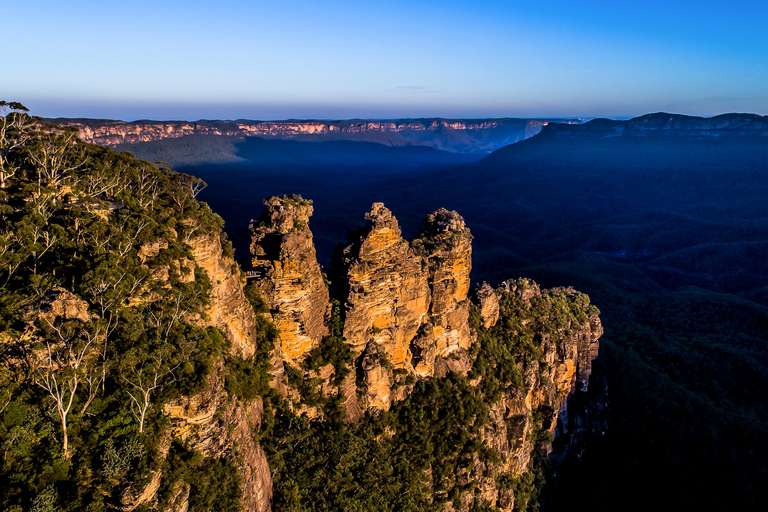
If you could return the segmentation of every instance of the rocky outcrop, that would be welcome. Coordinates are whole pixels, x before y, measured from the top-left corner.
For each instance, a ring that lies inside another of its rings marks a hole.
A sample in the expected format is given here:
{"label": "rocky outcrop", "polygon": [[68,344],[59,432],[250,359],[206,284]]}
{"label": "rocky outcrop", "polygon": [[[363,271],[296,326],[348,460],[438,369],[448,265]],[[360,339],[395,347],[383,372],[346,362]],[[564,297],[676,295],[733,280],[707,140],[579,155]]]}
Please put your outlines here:
{"label": "rocky outcrop", "polygon": [[[157,457],[161,460],[167,456],[173,439],[177,439],[207,458],[226,458],[234,461],[239,473],[242,494],[241,499],[244,512],[266,512],[271,510],[272,479],[265,453],[255,439],[254,434],[260,427],[262,412],[262,402],[258,398],[246,405],[224,391],[223,363],[219,359],[216,369],[209,376],[204,390],[194,396],[186,396],[165,404],[163,413],[169,418],[169,426],[158,449]],[[141,488],[129,487],[124,491],[121,499],[124,509],[129,512],[143,505],[156,504],[158,491],[166,477],[160,469],[152,471],[150,482]],[[190,486],[177,481],[174,494],[165,510],[187,510]]]}
{"label": "rocky outcrop", "polygon": [[[543,432],[556,433],[557,419],[567,415],[567,397],[586,387],[602,330],[597,312],[586,296],[568,288],[545,290],[529,279],[510,280],[495,289],[485,283],[475,294],[475,306],[469,298],[472,235],[459,214],[441,209],[426,217],[424,228],[411,243],[404,239],[395,216],[381,203],[374,203],[365,217],[367,223],[353,235],[348,246],[338,252],[334,261],[334,295],[342,306],[343,339],[353,353],[351,373],[341,382],[333,382],[335,369],[327,360],[312,370],[303,370],[304,382],[312,385],[316,396],[340,397],[348,416],[347,421],[357,421],[365,411],[387,411],[394,401],[406,399],[417,379],[442,378],[449,374],[469,375],[478,354],[476,334],[470,329],[470,309],[477,307],[479,328],[511,343],[530,343],[502,350],[522,351],[515,364],[519,377],[501,383],[500,394],[491,399],[487,423],[479,429],[478,440],[499,455],[492,461],[476,453],[455,478],[462,489],[459,498],[446,503],[446,510],[467,510],[477,503],[513,511],[516,497],[512,489],[499,486],[500,477],[517,478],[531,469],[535,452],[547,446]],[[294,196],[268,199],[263,216],[252,227],[254,276],[273,312],[280,336],[283,357],[296,369],[328,333],[329,294],[316,258],[308,223],[313,208],[309,201]],[[296,405],[294,410],[322,422],[322,407]],[[471,385],[483,386],[483,377],[472,373]],[[302,401],[296,389],[287,393],[289,400]]]}
{"label": "rocky outcrop", "polygon": [[499,295],[496,290],[492,288],[489,284],[484,282],[482,286],[477,290],[476,295],[479,311],[482,320],[482,324],[484,328],[492,327],[498,321],[499,315]]}
{"label": "rocky outcrop", "polygon": [[92,318],[88,311],[88,303],[71,292],[62,287],[54,287],[38,305],[40,310],[38,314],[39,319],[51,325],[58,316],[67,320],[77,320],[81,322],[87,322]]}
{"label": "rocky outcrop", "polygon": [[[366,226],[360,231],[357,240],[343,250],[343,268],[345,320],[344,337],[357,355],[366,350],[363,356],[368,406],[377,409],[388,409],[393,399],[407,394],[407,387],[400,387],[397,395],[390,394],[390,386],[396,385],[394,374],[428,377],[436,374],[436,360],[450,358],[451,363],[442,365],[442,374],[452,371],[467,372],[469,360],[453,352],[468,349],[472,342],[468,321],[470,302],[467,297],[471,264],[471,235],[458,213],[440,209],[426,218],[424,230],[410,244],[403,239],[396,219],[382,203],[374,203],[366,218]],[[377,359],[383,360],[386,364],[374,363]]]}
{"label": "rocky outcrop", "polygon": [[431,297],[428,281],[429,274],[426,268],[426,262],[412,250],[409,243],[403,239],[396,219],[382,203],[374,203],[366,218],[366,226],[358,240],[344,250],[345,280],[348,292],[344,303],[345,311],[344,337],[356,353],[360,353],[369,342],[379,345],[394,368],[411,370],[411,359],[410,344],[427,318]]}
{"label": "rocky outcrop", "polygon": [[[341,282],[336,284],[344,312],[343,338],[353,351],[363,409],[387,410],[393,401],[407,396],[409,386],[404,384],[406,376],[425,378],[453,373],[466,374],[473,364],[468,352],[474,341],[469,324],[470,302],[469,297],[472,235],[459,214],[441,209],[426,217],[424,230],[410,243],[403,239],[396,217],[381,203],[374,203],[366,216],[366,224],[341,254],[340,260],[335,262]],[[295,367],[328,333],[329,295],[318,264],[308,223],[312,210],[310,202],[294,196],[268,199],[262,219],[252,225],[254,265],[258,285],[273,312],[281,340],[282,357]],[[528,382],[528,388],[539,394],[524,397],[520,403],[506,408],[528,416],[543,403],[557,411],[560,407],[554,397],[566,396],[577,380],[585,384],[597,347],[595,340],[600,334],[598,321],[593,332],[585,332],[571,343],[559,344],[548,338],[543,340],[545,370],[527,370],[533,376],[546,374],[552,383]],[[500,301],[504,294],[512,294],[527,302],[541,298],[541,290],[531,280],[506,281],[497,291],[485,284],[476,294],[483,326],[490,329],[500,316]],[[327,383],[319,389],[328,396],[336,392]],[[353,403],[352,389],[346,389],[345,402]],[[323,379],[321,375],[307,374],[307,378]]]}
{"label": "rocky outcrop", "polygon": [[[226,458],[235,461],[242,491],[241,499],[243,510],[251,512],[265,512],[271,509],[272,481],[265,453],[253,436],[261,428],[262,402],[258,398],[245,404],[224,390],[224,359],[218,357],[202,391],[192,396],[184,396],[165,404],[163,411],[169,423],[157,455],[161,460],[166,457],[173,440],[179,440],[206,458]],[[181,281],[195,280],[194,265],[204,272],[212,286],[207,304],[202,315],[188,315],[191,322],[221,329],[232,343],[230,356],[245,359],[252,357],[257,349],[258,325],[253,308],[245,297],[240,269],[223,247],[220,233],[209,233],[189,241],[193,260],[171,261],[168,267],[158,267],[153,270],[158,275],[158,269],[165,268],[165,272],[159,272],[166,282],[172,267]],[[160,469],[153,471],[149,483],[142,488],[129,487],[123,494],[122,501],[126,511],[155,503],[165,475]],[[165,511],[187,510],[190,486],[182,481],[174,487]],[[166,239],[142,246],[140,253],[143,262],[154,258],[169,245]],[[190,268],[185,273],[181,268]]]}
{"label": "rocky outcrop", "polygon": [[[541,447],[542,431],[554,435],[566,434],[561,423],[558,431],[558,419],[567,416],[568,399],[575,393],[586,393],[592,361],[597,356],[598,340],[603,332],[597,309],[590,305],[586,296],[570,288],[560,288],[542,291],[536,283],[528,279],[518,279],[505,282],[495,291],[485,284],[478,293],[483,322],[492,328],[500,317],[499,302],[513,298],[516,312],[504,320],[512,325],[531,326],[531,330],[538,333],[540,352],[537,358],[518,363],[523,385],[508,390],[491,408],[490,421],[484,432],[485,441],[502,456],[496,469],[497,474],[518,476],[531,468],[533,454]],[[508,496],[501,492],[496,503],[503,510],[513,510],[502,502],[514,503],[514,496]],[[545,444],[543,449],[550,450],[550,444]]]}
{"label": "rocky outcrop", "polygon": [[[470,304],[468,293],[470,287],[471,255],[472,250],[471,245],[472,237],[463,219],[458,213],[441,209],[426,217],[425,228],[412,243],[417,252],[426,260],[429,276],[431,299],[429,318],[437,357],[447,358],[457,350],[467,350],[472,342],[468,321]],[[432,374],[427,364],[416,370],[422,376]],[[427,362],[423,358],[421,363]]]}
{"label": "rocky outcrop", "polygon": [[384,410],[388,409],[392,399],[391,395],[392,387],[391,369],[386,358],[379,353],[380,347],[373,341],[368,343],[365,350],[361,355],[359,364],[361,369],[364,374],[364,385],[367,408],[377,410]]}
{"label": "rocky outcrop", "polygon": [[220,365],[209,377],[206,389],[200,393],[191,397],[185,397],[165,405],[165,413],[171,420],[171,431],[174,437],[180,439],[206,457],[221,458],[225,457],[234,460],[240,474],[243,509],[247,511],[264,512],[271,509],[270,504],[272,493],[272,479],[265,453],[253,436],[260,429],[262,410],[262,402],[258,398],[247,404],[242,403],[234,397],[228,396],[224,390],[223,370]]}
{"label": "rocky outcrop", "polygon": [[308,223],[313,211],[311,203],[298,196],[286,196],[281,198],[274,197],[265,201],[265,209],[261,219],[251,225],[253,262],[254,272],[261,277],[256,281],[273,314],[275,324],[280,336],[280,351],[285,361],[295,364],[303,359],[309,351],[318,346],[328,331],[327,325],[330,308],[329,294],[316,256],[312,235]]}
{"label": "rocky outcrop", "polygon": [[[498,459],[492,462],[476,460],[465,468],[457,480],[460,485],[473,484],[480,492],[462,491],[460,496],[461,508],[454,507],[455,502],[447,505],[446,510],[470,510],[472,502],[504,511],[514,511],[516,499],[513,489],[498,486],[502,478],[519,478],[533,467],[536,451],[550,451],[551,434],[564,435],[562,424],[557,428],[559,418],[567,416],[568,397],[586,391],[586,379],[582,378],[589,375],[602,331],[597,309],[590,305],[586,296],[568,288],[541,290],[536,283],[528,279],[518,279],[505,282],[495,290],[485,283],[476,294],[483,325],[494,335],[511,328],[515,335],[527,336],[533,334],[538,338],[537,350],[531,350],[517,361],[520,382],[505,389],[498,400],[490,404],[489,421],[482,428],[481,438],[484,444],[498,454]],[[501,318],[505,324],[495,327]]]}

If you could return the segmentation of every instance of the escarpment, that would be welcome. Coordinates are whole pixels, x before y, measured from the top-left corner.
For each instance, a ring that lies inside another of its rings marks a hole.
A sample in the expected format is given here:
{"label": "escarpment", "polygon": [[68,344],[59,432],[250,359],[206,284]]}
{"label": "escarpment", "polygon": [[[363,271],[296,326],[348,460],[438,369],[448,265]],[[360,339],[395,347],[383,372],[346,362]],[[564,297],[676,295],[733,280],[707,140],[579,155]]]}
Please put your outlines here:
{"label": "escarpment", "polygon": [[[428,118],[423,119],[367,120],[324,121],[318,120],[262,121],[243,120],[229,121],[142,121],[128,122],[109,120],[53,119],[47,121],[62,127],[78,128],[78,136],[84,141],[114,147],[123,144],[133,144],[193,136],[219,136],[242,140],[248,137],[313,141],[322,140],[343,140],[375,142],[393,146],[421,145],[452,152],[486,153],[537,134],[548,122],[543,119],[516,119],[512,118],[467,120]],[[560,120],[570,122],[574,120]]]}
{"label": "escarpment", "polygon": [[[586,296],[567,287],[542,291],[536,283],[528,279],[518,279],[505,282],[496,290],[481,289],[489,314],[481,314],[481,320],[487,327],[481,331],[480,343],[494,344],[489,339],[511,333],[514,341],[511,348],[517,355],[516,374],[512,379],[514,384],[501,393],[501,399],[491,407],[491,427],[484,432],[488,440],[502,454],[500,467],[510,474],[521,474],[530,466],[542,433],[555,434],[559,417],[567,413],[567,399],[573,392],[585,392],[592,361],[597,355],[598,341],[603,332],[596,307],[590,305]],[[488,301],[495,302],[495,306],[488,308]]]}
{"label": "escarpment", "polygon": [[[397,220],[382,203],[375,203],[365,217],[366,222],[333,264],[339,281],[333,285],[344,316],[342,336],[350,348],[362,376],[361,384],[368,399],[363,408],[388,409],[393,399],[405,397],[409,388],[405,380],[435,375],[437,360],[439,373],[468,371],[467,351],[472,343],[468,320],[470,304],[468,297],[471,262],[471,235],[459,214],[442,209],[425,218],[425,229],[410,243],[403,238]],[[330,296],[317,261],[308,222],[313,208],[307,201],[295,196],[267,199],[261,219],[252,225],[253,276],[273,312],[284,359],[297,367],[329,332],[327,326]],[[400,391],[391,395],[393,386]]]}
{"label": "escarpment", "polygon": [[411,368],[409,344],[426,318],[430,301],[428,274],[422,264],[422,259],[414,253],[408,242],[403,239],[396,219],[382,203],[374,203],[371,210],[366,216],[366,225],[358,240],[344,250],[344,276],[346,284],[344,337],[356,353],[361,352],[367,343],[371,342],[381,346],[394,368]]}
{"label": "escarpment", "polygon": [[[156,269],[154,274],[166,288],[175,277],[191,286],[198,282],[210,287],[205,303],[199,312],[182,312],[182,317],[201,327],[219,329],[230,343],[228,354],[221,354],[211,360],[211,369],[196,393],[182,395],[164,404],[161,412],[167,419],[156,463],[165,465],[174,447],[183,446],[183,450],[195,453],[209,461],[226,461],[232,463],[238,485],[229,491],[237,494],[230,497],[241,504],[245,511],[269,511],[272,492],[272,481],[265,453],[253,436],[260,428],[263,411],[262,399],[242,400],[226,389],[225,382],[228,376],[225,359],[252,361],[259,344],[259,325],[252,305],[245,296],[241,272],[233,257],[231,246],[222,232],[199,230],[196,222],[186,221],[180,238],[173,232],[165,239],[145,244],[139,250],[145,265]],[[194,489],[193,484],[185,481],[169,482],[172,467],[153,470],[151,480],[144,486],[130,485],[121,494],[121,504],[124,510],[131,511],[143,506],[161,510],[187,510],[190,506],[190,494]],[[183,239],[189,247],[189,256],[156,267],[153,260],[163,256],[162,252]],[[173,486],[171,499],[162,496],[169,485]]]}
{"label": "escarpment", "polygon": [[257,347],[257,327],[252,308],[243,292],[240,269],[231,255],[225,255],[223,247],[230,243],[221,239],[224,234],[209,233],[190,240],[190,244],[194,261],[204,272],[213,285],[210,301],[205,313],[211,323],[226,333],[233,346],[233,350],[245,359],[253,356]]}

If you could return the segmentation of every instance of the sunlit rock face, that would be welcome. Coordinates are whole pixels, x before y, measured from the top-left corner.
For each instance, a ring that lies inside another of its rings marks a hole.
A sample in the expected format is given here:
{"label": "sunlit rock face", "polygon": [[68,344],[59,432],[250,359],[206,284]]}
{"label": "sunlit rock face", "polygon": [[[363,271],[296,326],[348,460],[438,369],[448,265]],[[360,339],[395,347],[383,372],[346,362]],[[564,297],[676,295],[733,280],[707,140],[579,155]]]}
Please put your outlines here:
{"label": "sunlit rock face", "polygon": [[[206,458],[234,460],[241,484],[241,502],[244,510],[251,512],[265,512],[271,509],[272,491],[272,479],[265,452],[252,434],[260,429],[263,405],[260,397],[246,403],[225,391],[225,371],[223,358],[215,358],[212,370],[200,391],[190,396],[184,395],[164,404],[163,411],[167,421],[157,455],[159,462],[167,457],[172,442],[177,439]],[[258,324],[252,307],[245,296],[240,270],[233,258],[224,248],[220,231],[201,235],[187,241],[191,251],[192,260],[171,261],[158,275],[167,277],[170,273],[179,274],[179,279],[188,282],[196,279],[195,267],[202,271],[212,284],[203,315],[189,314],[187,319],[195,324],[221,329],[232,343],[230,357],[246,359],[253,356],[257,348]],[[161,468],[152,471],[150,481],[129,484],[120,496],[125,511],[157,505],[160,486],[166,476]],[[165,510],[188,510],[190,486],[180,481],[173,487],[173,494]],[[169,245],[169,240],[160,240],[143,245],[139,252],[142,262],[155,257]]]}
{"label": "sunlit rock face", "polygon": [[269,511],[272,494],[272,477],[264,451],[252,435],[260,429],[263,410],[262,399],[257,399],[245,404],[224,391],[224,368],[219,364],[208,378],[206,385],[200,393],[190,397],[184,396],[165,405],[164,412],[168,418],[172,436],[181,440],[204,456],[214,458],[234,458],[241,482],[243,510],[257,512]]}
{"label": "sunlit rock face", "polygon": [[301,140],[353,140],[383,143],[391,146],[422,145],[451,152],[470,153],[487,153],[504,146],[530,137],[540,132],[547,122],[540,119],[488,119],[472,120],[431,118],[425,119],[319,121],[315,120],[265,121],[238,120],[234,121],[141,121],[129,122],[110,120],[57,119],[48,120],[62,127],[78,128],[78,137],[87,142],[113,147],[123,144],[132,144],[179,138],[193,135],[202,136],[223,136],[241,140],[250,137]]}
{"label": "sunlit rock face", "polygon": [[[406,396],[409,388],[398,386],[394,374],[428,377],[436,374],[436,361],[444,360],[439,373],[467,372],[469,360],[456,352],[470,348],[472,341],[468,320],[470,303],[467,297],[471,264],[471,235],[462,218],[457,213],[441,209],[426,217],[424,230],[410,243],[403,239],[397,220],[382,203],[374,203],[366,216],[366,226],[359,231],[357,239],[344,249],[342,265],[346,294],[344,298],[345,316],[344,336],[357,355],[365,351],[363,359],[367,387],[368,407],[387,410],[392,401]],[[389,392],[392,385],[398,392]]]}
{"label": "sunlit rock face", "polygon": [[[413,242],[412,246],[426,261],[429,274],[429,285],[432,293],[429,315],[436,353],[437,357],[446,358],[459,349],[467,350],[472,342],[468,323],[470,303],[468,296],[470,285],[469,275],[471,270],[472,237],[463,219],[458,213],[441,209],[428,216],[425,220],[425,228]],[[432,374],[427,367],[417,368],[419,374]]]}
{"label": "sunlit rock face", "polygon": [[499,295],[489,284],[484,282],[481,287],[477,290],[476,295],[477,302],[483,327],[488,328],[494,325],[498,321],[499,315]]}
{"label": "sunlit rock face", "polygon": [[345,249],[344,254],[345,273],[348,291],[345,303],[346,313],[344,336],[355,352],[362,352],[367,343],[376,342],[396,369],[411,369],[411,354],[409,346],[427,317],[431,295],[428,283],[428,273],[424,259],[414,253],[408,242],[403,239],[396,219],[382,203],[374,203],[366,218],[367,223],[358,241]]}
{"label": "sunlit rock face", "polygon": [[[511,489],[497,489],[499,475],[520,476],[531,468],[536,450],[550,450],[550,444],[542,443],[539,428],[557,435],[569,435],[557,421],[568,416],[568,398],[574,394],[585,391],[593,360],[597,356],[598,340],[603,332],[598,310],[590,305],[587,297],[570,288],[540,289],[539,285],[530,279],[521,278],[504,282],[495,289],[484,283],[475,295],[484,328],[493,328],[500,320],[500,302],[510,295],[515,296],[523,305],[511,319],[513,324],[526,325],[532,322],[551,323],[559,315],[557,303],[567,301],[584,315],[576,322],[567,322],[558,328],[539,331],[540,338],[537,344],[540,354],[538,359],[521,360],[517,365],[521,375],[520,385],[506,389],[497,402],[491,404],[488,424],[483,428],[481,437],[485,444],[499,454],[498,460],[483,472],[476,471],[472,480],[484,491],[482,495],[487,505],[506,511],[514,510],[515,496]],[[462,502],[469,502],[471,496],[462,492]],[[537,309],[537,316],[526,308]]]}
{"label": "sunlit rock face", "polygon": [[317,261],[312,235],[308,223],[313,211],[311,203],[297,196],[285,196],[281,198],[274,197],[265,201],[265,208],[262,218],[251,225],[253,265],[260,277],[256,282],[273,313],[274,321],[280,337],[280,350],[285,361],[295,364],[320,343],[328,333],[327,323],[330,306],[328,289],[324,281],[321,268]]}
{"label": "sunlit rock face", "polygon": [[205,235],[190,241],[195,262],[203,269],[213,285],[210,302],[206,309],[206,313],[211,323],[225,332],[232,343],[234,351],[246,359],[255,353],[257,346],[257,323],[251,306],[244,294],[240,271],[233,258],[224,254],[219,233],[212,235]]}

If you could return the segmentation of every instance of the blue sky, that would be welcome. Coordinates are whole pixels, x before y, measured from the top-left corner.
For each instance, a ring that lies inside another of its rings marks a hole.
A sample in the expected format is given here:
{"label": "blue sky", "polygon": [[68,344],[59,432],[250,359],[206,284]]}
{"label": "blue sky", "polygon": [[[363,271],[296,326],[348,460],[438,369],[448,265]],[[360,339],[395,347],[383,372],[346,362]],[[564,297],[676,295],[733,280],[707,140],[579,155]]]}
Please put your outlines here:
{"label": "blue sky", "polygon": [[0,76],[0,99],[25,103],[36,115],[131,119],[232,119],[444,117],[628,117],[661,110],[703,116],[735,111],[768,114],[768,2],[650,1],[399,1],[295,1],[221,0],[217,2],[145,0],[127,2],[0,0],[4,53]]}

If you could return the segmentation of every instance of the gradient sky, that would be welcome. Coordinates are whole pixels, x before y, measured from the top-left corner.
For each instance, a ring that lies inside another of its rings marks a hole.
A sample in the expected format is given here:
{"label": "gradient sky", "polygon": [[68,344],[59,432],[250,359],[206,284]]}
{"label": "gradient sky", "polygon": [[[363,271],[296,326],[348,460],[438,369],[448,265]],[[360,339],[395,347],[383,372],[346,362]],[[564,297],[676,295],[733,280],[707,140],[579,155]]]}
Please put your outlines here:
{"label": "gradient sky", "polygon": [[35,115],[125,119],[232,119],[446,117],[626,117],[661,111],[707,116],[728,112],[768,113],[768,2],[660,1],[460,1],[380,0],[376,1],[136,0],[125,2],[46,0],[1,0],[3,53],[0,75],[0,99],[23,102]]}

